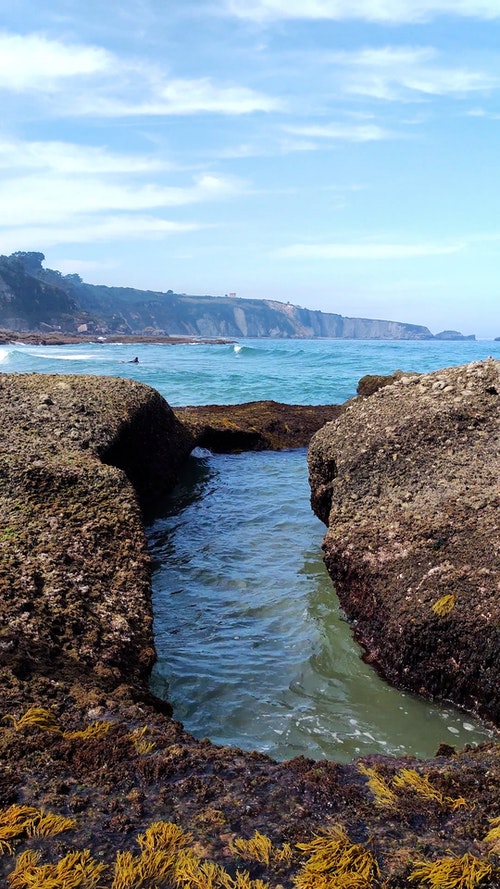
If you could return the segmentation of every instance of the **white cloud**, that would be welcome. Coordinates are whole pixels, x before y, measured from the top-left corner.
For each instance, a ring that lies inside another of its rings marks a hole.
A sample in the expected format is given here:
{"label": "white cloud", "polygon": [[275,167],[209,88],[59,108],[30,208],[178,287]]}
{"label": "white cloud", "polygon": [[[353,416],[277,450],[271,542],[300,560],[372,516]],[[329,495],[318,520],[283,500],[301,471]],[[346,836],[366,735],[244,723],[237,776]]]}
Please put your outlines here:
{"label": "white cloud", "polygon": [[45,222],[49,224],[73,219],[78,214],[118,211],[138,211],[183,206],[206,201],[225,199],[243,191],[244,187],[240,180],[206,174],[198,176],[193,183],[185,187],[146,183],[136,186],[110,181],[108,177],[104,178],[87,176],[75,177],[47,173],[44,177],[39,175],[5,179],[0,185],[0,204],[3,209],[3,216],[8,219],[11,226]]}
{"label": "white cloud", "polygon": [[64,117],[86,116],[107,117],[185,115],[208,113],[240,115],[277,110],[283,108],[281,100],[241,85],[232,83],[217,84],[211,77],[185,78],[168,77],[168,72],[154,65],[124,58],[98,47],[68,44],[36,34],[21,35],[2,33],[0,37],[0,89],[17,93],[35,94],[45,100],[45,112]]}
{"label": "white cloud", "polygon": [[344,68],[343,79],[343,88],[347,93],[364,95],[382,99],[402,99],[414,96],[420,97],[437,96],[460,96],[479,91],[485,91],[499,86],[500,82],[499,78],[482,71],[474,71],[463,66],[451,67],[440,65],[437,51],[431,47],[386,46],[374,49],[370,48],[359,51],[335,53],[331,58],[332,62]]}
{"label": "white cloud", "polygon": [[55,245],[75,243],[90,243],[108,241],[144,240],[161,239],[167,236],[195,231],[205,227],[197,223],[179,223],[150,216],[134,215],[107,216],[100,218],[89,217],[73,221],[69,224],[51,225],[42,224],[2,230],[0,225],[0,252],[8,253],[21,249],[45,249]]}
{"label": "white cloud", "polygon": [[283,127],[284,131],[291,134],[311,139],[338,140],[353,142],[358,142],[379,141],[390,137],[389,132],[376,125],[358,125],[327,124],[323,125],[293,125]]}
{"label": "white cloud", "polygon": [[448,245],[423,243],[413,244],[373,243],[360,242],[352,244],[346,243],[316,244],[295,244],[275,251],[274,256],[285,259],[368,260],[393,260],[450,254],[460,251],[465,245],[460,243]]}
{"label": "white cloud", "polygon": [[483,118],[489,120],[500,120],[500,113],[496,112],[490,112],[480,108],[476,108],[467,112],[467,116],[474,117]]}
{"label": "white cloud", "polygon": [[284,19],[335,20],[358,19],[387,24],[422,23],[443,15],[492,20],[500,18],[500,7],[497,0],[227,0],[227,9],[229,13],[243,19],[264,22]]}
{"label": "white cloud", "polygon": [[270,112],[283,108],[281,100],[241,86],[227,86],[215,84],[210,78],[159,80],[155,78],[154,83],[143,81],[147,98],[132,100],[116,95],[94,95],[87,93],[76,98],[74,106],[67,111],[76,115],[91,115],[109,117],[142,116],[184,115],[204,113],[214,113],[238,116],[258,112]]}
{"label": "white cloud", "polygon": [[10,90],[15,92],[32,91],[40,92],[54,89],[61,83],[77,77],[88,77],[105,72],[111,67],[112,56],[103,49],[90,46],[64,44],[39,34],[19,35],[0,32],[0,89]]}
{"label": "white cloud", "polygon": [[20,140],[0,139],[0,169],[40,169],[66,174],[139,174],[171,169],[171,165],[166,161],[153,157],[123,154],[108,151],[105,147],[80,145],[57,141],[43,141],[24,142]]}

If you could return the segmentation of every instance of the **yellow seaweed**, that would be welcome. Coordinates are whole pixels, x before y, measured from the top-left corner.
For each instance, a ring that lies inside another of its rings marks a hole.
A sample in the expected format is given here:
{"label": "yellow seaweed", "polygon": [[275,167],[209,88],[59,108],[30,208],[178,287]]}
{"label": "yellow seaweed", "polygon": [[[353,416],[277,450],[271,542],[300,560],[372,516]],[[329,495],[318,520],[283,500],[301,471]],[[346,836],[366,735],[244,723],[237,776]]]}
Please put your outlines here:
{"label": "yellow seaweed", "polygon": [[13,854],[13,850],[9,840],[19,837],[30,828],[36,818],[40,818],[40,810],[29,806],[13,805],[8,808],[0,812],[0,856],[6,853]]}
{"label": "yellow seaweed", "polygon": [[391,789],[383,777],[377,772],[375,768],[367,767],[359,763],[358,768],[361,773],[368,777],[368,786],[374,798],[375,805],[379,807],[389,807],[395,805],[397,798],[395,794]]}
{"label": "yellow seaweed", "polygon": [[28,851],[23,853],[18,857],[14,871],[7,878],[11,889],[100,889],[100,878],[107,866],[94,860],[89,850],[69,852],[55,864],[37,865],[40,858],[39,853]]}
{"label": "yellow seaweed", "polygon": [[500,852],[500,817],[495,817],[497,818],[489,819],[490,827],[488,834],[484,837],[484,842],[493,844],[491,851],[494,852]]}
{"label": "yellow seaweed", "polygon": [[6,714],[3,718],[12,720],[14,728],[18,731],[27,727],[37,727],[43,730],[59,734],[62,733],[54,714],[50,711],[40,707],[32,707],[27,710],[19,720],[10,714]]}
{"label": "yellow seaweed", "polygon": [[156,889],[167,883],[171,885],[175,871],[175,855],[160,850],[143,852],[141,855],[135,856],[130,852],[124,852],[118,853],[115,862],[112,889],[152,889]]}
{"label": "yellow seaweed", "polygon": [[438,616],[440,617],[448,615],[453,609],[456,603],[456,598],[454,594],[447,594],[436,601],[431,607],[432,611]]}
{"label": "yellow seaweed", "polygon": [[63,732],[63,737],[68,740],[75,739],[87,739],[99,737],[107,734],[113,723],[95,721],[88,725],[85,729],[68,732]]}
{"label": "yellow seaweed", "polygon": [[270,839],[256,830],[253,837],[247,840],[239,837],[229,844],[231,851],[245,858],[269,865],[271,858],[273,847]]}
{"label": "yellow seaweed", "polygon": [[156,889],[166,883],[170,885],[175,881],[177,864],[179,855],[192,840],[191,834],[186,834],[177,824],[159,821],[151,824],[144,833],[138,836],[137,841],[142,852],[135,856],[130,852],[117,853],[115,864],[112,889]]}
{"label": "yellow seaweed", "polygon": [[181,827],[172,822],[157,821],[152,823],[146,830],[144,834],[140,834],[137,839],[138,844],[143,852],[151,852],[159,850],[164,851],[178,851],[192,842],[192,835],[183,831]]}
{"label": "yellow seaweed", "polygon": [[233,884],[232,879],[222,866],[210,861],[203,861],[191,850],[181,850],[177,859],[175,871],[175,884],[182,889],[232,889]]}
{"label": "yellow seaweed", "polygon": [[38,814],[38,818],[34,818],[27,831],[30,836],[55,836],[62,832],[72,829],[77,826],[74,819],[50,813],[45,813],[42,809]]}
{"label": "yellow seaweed", "polygon": [[374,879],[380,873],[377,863],[371,852],[364,845],[352,843],[341,824],[305,843],[298,843],[297,848],[309,857],[295,878],[294,885],[299,889],[329,889],[329,887],[344,887],[344,889],[369,889]]}
{"label": "yellow seaweed", "polygon": [[408,879],[421,883],[426,883],[434,889],[474,889],[482,880],[491,875],[493,866],[488,862],[482,861],[469,853],[465,853],[461,858],[453,856],[439,859],[433,862],[418,862],[417,866]]}
{"label": "yellow seaweed", "polygon": [[255,861],[269,866],[272,862],[276,863],[287,862],[291,860],[293,853],[290,845],[286,843],[280,848],[274,846],[269,838],[256,830],[253,837],[247,840],[242,838],[237,838],[228,845],[232,852],[248,860]]}
{"label": "yellow seaweed", "polygon": [[141,755],[145,755],[151,752],[155,749],[156,745],[153,741],[149,742],[144,739],[149,727],[145,726],[141,729],[136,729],[129,734],[129,737],[132,742],[137,753]]}
{"label": "yellow seaweed", "polygon": [[64,831],[75,827],[76,823],[73,819],[46,812],[35,807],[14,805],[0,812],[0,855],[7,853],[14,854],[9,840],[17,838],[26,833],[31,836],[54,836]]}
{"label": "yellow seaweed", "polygon": [[446,796],[431,784],[428,776],[424,776],[411,769],[403,769],[393,778],[393,786],[399,789],[411,789],[419,795],[426,799],[431,800],[454,811],[459,808],[466,807],[466,800],[462,797],[454,798]]}

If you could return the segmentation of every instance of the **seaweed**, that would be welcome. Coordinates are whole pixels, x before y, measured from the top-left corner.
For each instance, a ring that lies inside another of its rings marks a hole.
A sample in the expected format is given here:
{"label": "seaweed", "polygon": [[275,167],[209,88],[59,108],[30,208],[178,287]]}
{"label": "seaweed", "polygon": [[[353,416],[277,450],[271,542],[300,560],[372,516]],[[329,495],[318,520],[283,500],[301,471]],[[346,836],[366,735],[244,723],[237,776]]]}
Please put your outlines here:
{"label": "seaweed", "polygon": [[358,768],[361,773],[368,777],[368,786],[374,798],[375,805],[379,807],[387,807],[394,806],[397,801],[397,797],[385,780],[374,768],[366,766],[362,764],[358,764]]}
{"label": "seaweed", "polygon": [[364,845],[352,843],[344,828],[339,824],[306,843],[298,843],[296,848],[309,856],[305,864],[294,880],[295,889],[327,889],[335,887],[346,889],[370,889],[374,879],[379,876],[379,868],[376,860],[370,851]]}
{"label": "seaweed", "polygon": [[53,713],[45,708],[39,707],[30,707],[18,721],[12,714],[7,714],[2,718],[11,720],[16,731],[19,731],[27,727],[33,726],[45,731],[62,734],[61,730]]}
{"label": "seaweed", "polygon": [[145,740],[145,736],[148,730],[148,726],[145,726],[141,729],[137,729],[131,732],[129,736],[137,753],[141,755],[146,755],[154,750],[156,746],[154,742]]}
{"label": "seaweed", "polygon": [[107,866],[94,860],[89,850],[71,852],[54,864],[39,865],[40,853],[29,850],[24,852],[18,857],[14,871],[7,878],[11,889],[66,889],[100,889],[100,878]]}
{"label": "seaweed", "polygon": [[497,818],[489,819],[490,829],[488,833],[484,838],[484,842],[493,844],[491,852],[500,853],[500,817],[495,817]]}
{"label": "seaweed", "polygon": [[436,802],[444,807],[449,808],[453,811],[467,806],[466,800],[462,797],[454,798],[446,796],[431,784],[428,776],[419,775],[414,769],[401,769],[399,773],[394,776],[393,782],[393,786],[402,789],[410,789],[426,799]]}
{"label": "seaweed", "polygon": [[280,848],[274,847],[270,839],[256,830],[253,837],[247,840],[241,838],[237,838],[228,845],[232,852],[246,859],[255,861],[269,866],[272,862],[281,863],[290,861],[293,853],[290,845],[286,843]]}
{"label": "seaweed", "polygon": [[456,603],[456,598],[454,594],[448,594],[443,596],[434,603],[431,607],[432,611],[438,616],[440,617],[448,615],[453,609]]}
{"label": "seaweed", "polygon": [[491,876],[494,867],[488,862],[482,861],[470,853],[466,853],[461,857],[452,856],[439,859],[433,862],[418,862],[417,867],[408,878],[412,881],[427,884],[434,889],[475,889],[483,879]]}

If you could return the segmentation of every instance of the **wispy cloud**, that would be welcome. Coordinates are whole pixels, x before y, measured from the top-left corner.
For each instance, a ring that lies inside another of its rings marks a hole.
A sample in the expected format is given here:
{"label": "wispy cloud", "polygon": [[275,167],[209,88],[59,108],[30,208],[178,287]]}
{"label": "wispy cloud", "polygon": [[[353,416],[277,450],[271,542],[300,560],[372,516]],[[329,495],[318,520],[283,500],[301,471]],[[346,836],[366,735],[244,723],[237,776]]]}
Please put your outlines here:
{"label": "wispy cloud", "polygon": [[491,112],[481,108],[477,108],[471,110],[466,113],[467,116],[487,119],[488,120],[500,120],[500,112]]}
{"label": "wispy cloud", "polygon": [[70,224],[54,224],[26,225],[19,228],[4,228],[0,224],[0,244],[2,252],[8,253],[20,249],[45,249],[52,246],[67,244],[136,240],[149,240],[162,239],[167,236],[195,231],[207,227],[197,223],[180,223],[149,216],[123,214],[114,216],[110,215],[97,219],[93,217],[84,217],[77,220],[72,220]]}
{"label": "wispy cloud", "polygon": [[157,157],[134,155],[109,151],[106,147],[81,145],[59,141],[26,141],[0,138],[0,169],[6,169],[10,171],[36,169],[66,174],[106,174],[110,175],[150,173],[172,169],[172,164],[165,160]]}
{"label": "wispy cloud", "polygon": [[139,211],[183,206],[204,202],[225,199],[242,193],[244,186],[239,180],[207,174],[199,175],[189,186],[168,186],[157,183],[146,183],[134,185],[111,181],[106,177],[52,175],[9,178],[0,183],[0,203],[11,226],[33,223],[51,223],[73,218],[79,214],[119,211]]}
{"label": "wispy cloud", "polygon": [[347,93],[392,100],[415,97],[448,96],[457,97],[480,91],[487,91],[500,86],[500,79],[495,75],[461,66],[454,67],[441,64],[437,51],[431,47],[386,46],[386,47],[364,49],[360,51],[335,53],[331,58],[331,62],[344,68],[343,87]]}
{"label": "wispy cloud", "polygon": [[188,233],[207,226],[196,221],[165,219],[163,213],[179,208],[228,200],[244,193],[248,186],[244,181],[235,177],[219,175],[208,170],[193,176],[172,168],[167,161],[145,155],[114,152],[98,146],[87,146],[59,141],[31,142],[18,139],[2,139],[0,143],[0,204],[2,211],[0,222],[0,250],[21,249],[24,244],[50,246],[55,244],[127,239],[131,237],[155,239],[179,233]]}
{"label": "wispy cloud", "polygon": [[134,101],[117,95],[107,95],[93,96],[88,94],[77,96],[74,107],[69,111],[76,115],[92,115],[103,117],[185,115],[204,113],[211,113],[240,116],[257,112],[267,112],[281,110],[284,106],[281,100],[242,86],[215,84],[211,78],[183,79],[172,79],[144,77],[145,97]]}
{"label": "wispy cloud", "polygon": [[205,114],[241,115],[273,111],[283,108],[282,100],[234,82],[217,83],[212,77],[176,78],[162,67],[111,53],[99,47],[71,44],[48,38],[38,34],[21,35],[2,33],[0,37],[0,90],[44,97],[44,112],[63,117],[90,116],[111,118],[115,117],[184,115]]}
{"label": "wispy cloud", "polygon": [[377,125],[347,125],[335,123],[320,125],[294,125],[284,126],[283,130],[288,133],[311,139],[328,140],[338,140],[350,142],[367,142],[384,140],[391,137],[390,132]]}
{"label": "wispy cloud", "polygon": [[449,244],[415,243],[411,244],[375,243],[358,242],[360,243],[295,244],[282,248],[274,252],[275,257],[285,259],[299,259],[350,260],[394,260],[443,255],[455,253],[464,248],[465,244],[461,243]]}
{"label": "wispy cloud", "polygon": [[443,15],[492,20],[500,18],[500,9],[497,0],[227,0],[227,9],[229,13],[240,18],[263,22],[283,19],[338,20],[360,19],[365,21],[389,24],[423,23]]}

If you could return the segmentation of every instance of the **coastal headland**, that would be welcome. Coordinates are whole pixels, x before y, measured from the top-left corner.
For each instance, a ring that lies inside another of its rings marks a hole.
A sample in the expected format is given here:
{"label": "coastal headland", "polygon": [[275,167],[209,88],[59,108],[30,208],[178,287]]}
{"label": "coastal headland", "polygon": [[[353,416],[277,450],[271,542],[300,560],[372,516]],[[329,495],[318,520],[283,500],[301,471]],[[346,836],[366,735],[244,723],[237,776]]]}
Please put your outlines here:
{"label": "coastal headland", "polygon": [[319,429],[310,448],[312,503],[328,528],[325,551],[328,568],[376,666],[405,688],[454,700],[498,721],[498,574],[492,554],[499,537],[493,519],[494,436],[498,434],[498,362],[489,361],[428,375],[406,377],[330,411],[292,406],[287,424],[285,406],[268,402],[216,411],[210,408],[173,411],[155,390],[133,381],[114,378],[32,374],[0,374],[1,462],[0,685],[0,878],[11,888],[41,885],[122,889],[188,887],[232,889],[362,887],[428,885],[432,876],[463,879],[462,885],[499,886],[500,746],[493,742],[458,752],[444,743],[431,761],[373,756],[344,765],[299,758],[285,763],[191,737],[173,717],[168,703],[152,696],[147,682],[155,657],[151,603],[151,564],[142,520],[172,487],[189,452],[213,428],[229,450],[250,425],[254,447],[298,446]]}

